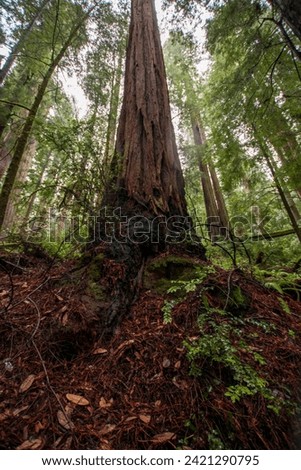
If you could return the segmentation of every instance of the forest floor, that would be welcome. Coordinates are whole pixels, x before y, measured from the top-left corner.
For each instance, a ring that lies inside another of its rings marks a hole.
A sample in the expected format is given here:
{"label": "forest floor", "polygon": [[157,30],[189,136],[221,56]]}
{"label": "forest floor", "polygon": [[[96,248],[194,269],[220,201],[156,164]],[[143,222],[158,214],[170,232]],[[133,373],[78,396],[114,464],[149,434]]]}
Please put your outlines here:
{"label": "forest floor", "polygon": [[[129,314],[109,337],[101,334],[95,313],[87,300],[83,286],[84,274],[74,279],[70,273],[76,269],[76,261],[50,263],[30,255],[9,255],[2,253],[0,268],[0,449],[235,449],[289,449],[300,448],[301,437],[298,407],[301,402],[301,303],[288,296],[283,296],[263,286],[248,274],[239,270],[225,271],[218,268],[206,277],[202,284],[174,304],[171,323],[165,323],[162,309],[169,297],[150,288],[143,287]],[[237,287],[244,301],[231,302],[233,289]]]}

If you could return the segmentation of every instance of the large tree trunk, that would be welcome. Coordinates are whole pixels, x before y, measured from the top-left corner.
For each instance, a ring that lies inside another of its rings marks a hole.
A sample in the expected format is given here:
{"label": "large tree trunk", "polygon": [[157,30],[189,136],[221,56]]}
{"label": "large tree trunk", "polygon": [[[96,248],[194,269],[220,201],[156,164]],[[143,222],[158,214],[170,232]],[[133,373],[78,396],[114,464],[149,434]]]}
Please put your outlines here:
{"label": "large tree trunk", "polygon": [[149,214],[155,216],[160,214],[167,216],[177,215],[187,216],[184,188],[184,181],[177,151],[171,118],[164,62],[154,4],[154,0],[132,0],[132,8],[128,50],[127,54],[123,103],[117,135],[115,162],[121,161],[122,168],[116,179],[117,188],[105,201],[129,209],[136,206],[144,207]]}
{"label": "large tree trunk", "polygon": [[[137,293],[146,261],[158,251],[162,252],[175,241],[177,245],[185,240],[186,230],[190,224],[186,206],[183,175],[177,151],[171,117],[165,70],[154,4],[154,0],[132,0],[132,10],[126,64],[123,104],[117,133],[116,148],[112,164],[113,178],[109,189],[105,191],[102,206],[115,211],[115,225],[111,240],[106,237],[107,244],[98,243],[98,249],[104,253],[99,279],[106,293],[107,304],[101,312],[104,323],[112,327],[127,313]],[[100,217],[99,234],[103,236],[107,218]],[[204,248],[199,243],[196,248],[200,257],[205,259]]]}
{"label": "large tree trunk", "polygon": [[22,108],[18,116],[11,124],[8,131],[5,135],[0,144],[0,179],[3,178],[11,163],[14,151],[14,148],[18,139],[23,122],[25,121],[28,115],[28,111]]}
{"label": "large tree trunk", "polygon": [[[22,95],[24,94],[30,97],[35,95],[36,91],[36,87],[31,85],[31,78],[29,72],[26,70],[24,70],[19,80],[17,80],[13,87],[6,97],[5,91],[5,87],[0,87],[0,142],[2,142],[5,137],[5,131],[9,126],[12,115],[15,110],[20,109],[21,113],[21,119],[24,119],[25,114],[24,113],[28,112],[28,107],[22,104]],[[6,133],[10,132],[10,128]]]}
{"label": "large tree trunk", "polygon": [[7,232],[12,230],[16,222],[15,217],[16,213],[16,209],[21,190],[21,186],[26,180],[27,176],[31,163],[36,151],[37,143],[35,139],[31,139],[27,147],[26,151],[19,167],[18,172],[16,178],[17,183],[12,190],[8,201],[4,219],[2,225],[2,230]]}

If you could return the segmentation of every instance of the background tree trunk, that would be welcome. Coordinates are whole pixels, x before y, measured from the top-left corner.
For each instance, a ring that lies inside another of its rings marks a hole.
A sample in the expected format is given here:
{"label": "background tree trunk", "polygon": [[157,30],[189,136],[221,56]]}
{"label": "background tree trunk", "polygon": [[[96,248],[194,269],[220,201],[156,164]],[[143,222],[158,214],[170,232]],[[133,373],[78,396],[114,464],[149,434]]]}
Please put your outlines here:
{"label": "background tree trunk", "polygon": [[113,66],[115,67],[112,75],[111,92],[109,109],[105,148],[104,157],[104,162],[106,166],[110,164],[110,160],[114,152],[117,123],[118,110],[120,95],[120,91],[122,75],[123,49],[118,50],[117,64]]}
{"label": "background tree trunk", "polygon": [[[218,209],[214,195],[214,190],[212,186],[208,165],[204,163],[201,154],[198,157],[199,168],[201,173],[201,182],[203,191],[206,214],[207,218],[206,222],[208,225],[207,227],[209,235],[212,241],[219,233],[219,227],[220,222],[218,213]],[[204,145],[205,142],[198,122],[194,121],[192,123],[193,134],[194,138],[194,142],[197,147]]]}
{"label": "background tree trunk", "polygon": [[11,231],[14,225],[15,221],[16,208],[21,190],[20,185],[25,182],[31,163],[36,151],[37,144],[36,140],[32,138],[28,144],[20,165],[18,171],[16,178],[16,184],[10,194],[5,213],[5,216],[2,225],[2,231]]}
{"label": "background tree trunk", "polygon": [[208,164],[209,170],[216,200],[221,227],[225,228],[225,234],[227,238],[231,229],[230,224],[229,217],[225,201],[220,184],[217,173],[216,172],[215,167],[212,162]]}
{"label": "background tree trunk", "polygon": [[14,137],[14,133],[11,129],[6,135],[4,139],[2,140],[0,150],[0,180],[5,175],[6,171],[10,164],[11,160],[11,156],[12,150],[11,151],[12,144],[12,140]]}
{"label": "background tree trunk", "polygon": [[43,163],[33,192],[29,199],[28,204],[24,218],[23,224],[25,225],[29,220],[39,189],[43,180],[44,175],[51,157],[51,152],[48,152]]}
{"label": "background tree trunk", "polygon": [[268,151],[264,143],[258,141],[262,154],[273,177],[277,191],[278,191],[280,198],[282,202],[290,220],[292,226],[300,242],[301,242],[301,227],[299,227],[300,215],[298,210],[290,194],[286,189],[281,183],[281,181],[277,175],[275,167],[275,163],[272,156]]}
{"label": "background tree trunk", "polygon": [[[230,224],[227,209],[216,172],[213,163],[208,164],[204,162],[201,155],[199,155],[199,166],[201,174],[201,179],[204,196],[205,207],[206,211],[209,235],[212,240],[219,236],[227,238],[229,237]],[[206,143],[206,137],[200,120],[192,117],[191,116],[192,123],[192,127],[195,145],[200,147]]]}
{"label": "background tree trunk", "polygon": [[41,83],[32,106],[29,112],[20,136],[17,142],[13,157],[4,181],[0,196],[0,231],[2,230],[2,226],[5,219],[11,193],[17,181],[16,179],[19,169],[32,129],[35,119],[45,94],[47,87],[56,68],[62,59],[75,38],[80,28],[89,15],[93,8],[91,8],[72,29],[66,41],[50,65]]}
{"label": "background tree trunk", "polygon": [[28,36],[32,30],[35,24],[40,17],[43,11],[47,5],[51,0],[44,0],[39,7],[28,24],[22,32],[19,39],[15,44],[7,58],[3,66],[0,70],[0,86],[3,82],[10,71],[17,57],[17,56],[21,49]]}

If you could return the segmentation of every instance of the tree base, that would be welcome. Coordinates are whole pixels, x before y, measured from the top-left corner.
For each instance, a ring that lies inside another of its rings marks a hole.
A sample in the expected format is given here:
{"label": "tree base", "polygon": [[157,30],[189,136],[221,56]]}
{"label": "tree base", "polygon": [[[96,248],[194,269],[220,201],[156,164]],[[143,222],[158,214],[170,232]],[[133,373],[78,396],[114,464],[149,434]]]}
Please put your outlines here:
{"label": "tree base", "polygon": [[[165,239],[169,236],[165,228],[160,229],[161,218],[146,218],[144,214],[138,216],[136,211],[130,222],[122,227],[119,219],[110,234],[105,234],[107,241],[101,241],[86,253],[83,262],[87,270],[87,285],[86,294],[97,309],[101,327],[107,332],[112,332],[121,321],[130,309],[145,281],[145,270],[154,258],[167,256],[171,257],[166,267],[167,270],[177,269],[178,264],[183,267],[186,258],[188,265],[192,262],[187,259],[193,257],[196,263],[206,260],[205,250],[198,238],[193,234],[187,239],[186,233],[178,234],[184,239],[178,243],[169,243]],[[143,244],[136,239],[142,236],[148,236]],[[150,226],[153,230],[148,232]]]}

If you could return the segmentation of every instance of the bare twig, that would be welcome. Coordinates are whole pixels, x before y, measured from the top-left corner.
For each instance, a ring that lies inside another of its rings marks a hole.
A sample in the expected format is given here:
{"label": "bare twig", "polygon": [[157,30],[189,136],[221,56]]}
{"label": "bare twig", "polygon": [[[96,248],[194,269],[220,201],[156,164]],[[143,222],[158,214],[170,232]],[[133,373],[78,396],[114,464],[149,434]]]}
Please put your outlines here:
{"label": "bare twig", "polygon": [[7,104],[11,106],[15,106],[19,107],[23,109],[26,109],[27,111],[31,111],[29,110],[31,109],[26,106],[19,103],[9,101],[1,99],[0,98],[0,102]]}
{"label": "bare twig", "polygon": [[232,270],[229,274],[227,284],[227,296],[225,304],[223,310],[226,311],[230,298],[231,290],[231,279],[234,272],[234,270]]}
{"label": "bare twig", "polygon": [[48,282],[49,278],[50,277],[48,277],[32,291],[23,299],[14,304],[10,303],[9,307],[6,307],[6,311],[10,310],[12,308],[17,306],[21,304],[26,300],[28,300],[30,295],[31,295],[38,290],[45,284]]}
{"label": "bare twig", "polygon": [[65,418],[69,425],[71,430],[73,428],[73,424],[70,419],[66,413],[65,409],[58,395],[51,384],[46,366],[41,354],[34,340],[32,338],[31,341],[36,351],[41,362],[42,367],[44,371],[47,384],[50,390],[54,396],[58,403]]}
{"label": "bare twig", "polygon": [[41,320],[41,313],[36,303],[29,297],[26,298],[32,303],[35,308],[37,312],[37,315],[38,317],[36,326],[31,336],[30,340],[34,340],[33,339],[37,332],[39,328]]}

